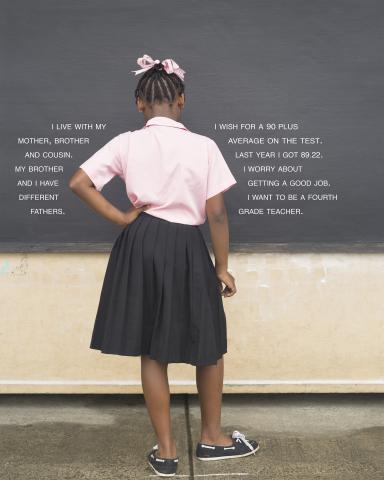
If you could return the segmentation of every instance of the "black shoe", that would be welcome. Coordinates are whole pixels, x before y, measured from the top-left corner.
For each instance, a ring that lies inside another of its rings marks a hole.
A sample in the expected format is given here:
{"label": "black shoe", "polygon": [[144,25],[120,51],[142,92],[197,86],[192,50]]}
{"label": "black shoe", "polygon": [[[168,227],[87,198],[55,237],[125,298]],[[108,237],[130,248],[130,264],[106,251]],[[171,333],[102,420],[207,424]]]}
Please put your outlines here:
{"label": "black shoe", "polygon": [[196,457],[200,460],[220,460],[247,456],[256,453],[260,446],[256,440],[247,440],[243,434],[236,430],[234,430],[232,434],[232,440],[233,438],[232,446],[211,445],[198,442],[196,449]]}
{"label": "black shoe", "polygon": [[156,452],[158,449],[158,445],[155,445],[147,456],[148,463],[152,468],[157,475],[167,477],[173,476],[176,474],[179,458],[180,457],[172,458],[174,459],[163,458],[156,456]]}

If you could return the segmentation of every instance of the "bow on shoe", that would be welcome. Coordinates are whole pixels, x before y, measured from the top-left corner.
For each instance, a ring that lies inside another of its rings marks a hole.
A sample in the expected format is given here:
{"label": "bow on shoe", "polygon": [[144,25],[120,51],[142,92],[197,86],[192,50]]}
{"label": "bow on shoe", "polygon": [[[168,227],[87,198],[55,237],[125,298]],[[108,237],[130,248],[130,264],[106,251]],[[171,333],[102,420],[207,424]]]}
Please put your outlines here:
{"label": "bow on shoe", "polygon": [[[232,438],[235,439],[240,439],[249,447],[251,451],[255,449],[254,448],[250,442],[245,438],[245,435],[236,430],[234,430],[232,434]],[[253,454],[256,455],[256,453],[257,452],[253,451]]]}
{"label": "bow on shoe", "polygon": [[184,82],[184,75],[186,72],[182,69],[179,66],[173,59],[166,59],[161,62],[158,59],[154,60],[148,55],[146,54],[139,58],[137,60],[138,65],[142,67],[141,69],[132,71],[136,75],[146,71],[153,67],[156,64],[161,63],[163,66],[165,71],[169,74],[174,73]]}

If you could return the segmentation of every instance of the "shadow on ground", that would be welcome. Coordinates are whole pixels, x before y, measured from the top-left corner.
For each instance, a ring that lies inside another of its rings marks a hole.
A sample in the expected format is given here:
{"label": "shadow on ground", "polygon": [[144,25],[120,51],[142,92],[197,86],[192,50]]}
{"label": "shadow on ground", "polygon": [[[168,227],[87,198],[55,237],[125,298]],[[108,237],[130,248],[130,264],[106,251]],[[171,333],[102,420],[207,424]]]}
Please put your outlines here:
{"label": "shadow on ground", "polygon": [[[172,395],[172,422],[180,459],[178,475],[174,478],[286,480],[382,480],[384,476],[384,394],[344,394],[234,395],[226,394],[223,403],[223,427],[228,434],[236,429],[259,441],[261,450],[254,456],[217,462],[201,462],[194,458],[195,444],[199,437],[200,415],[198,400],[195,395]],[[0,396],[0,480],[49,480],[53,479],[94,480],[136,480],[157,478],[146,462],[146,454],[156,442],[142,395],[23,395],[5,394]]]}

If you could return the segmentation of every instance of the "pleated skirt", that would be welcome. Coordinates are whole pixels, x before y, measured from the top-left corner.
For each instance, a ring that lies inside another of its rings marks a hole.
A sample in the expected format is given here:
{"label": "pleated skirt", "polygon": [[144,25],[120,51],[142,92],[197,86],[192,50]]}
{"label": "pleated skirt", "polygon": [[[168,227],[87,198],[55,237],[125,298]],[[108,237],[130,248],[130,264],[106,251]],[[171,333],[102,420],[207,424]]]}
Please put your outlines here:
{"label": "pleated skirt", "polygon": [[220,283],[216,276],[215,269],[199,225],[190,225],[173,222],[142,212],[134,221],[123,229],[114,242],[109,258],[103,282],[91,339],[90,348],[99,350],[103,353],[127,356],[147,355],[162,363],[184,363],[196,366],[213,365],[227,352],[227,333],[226,320],[220,288]]}

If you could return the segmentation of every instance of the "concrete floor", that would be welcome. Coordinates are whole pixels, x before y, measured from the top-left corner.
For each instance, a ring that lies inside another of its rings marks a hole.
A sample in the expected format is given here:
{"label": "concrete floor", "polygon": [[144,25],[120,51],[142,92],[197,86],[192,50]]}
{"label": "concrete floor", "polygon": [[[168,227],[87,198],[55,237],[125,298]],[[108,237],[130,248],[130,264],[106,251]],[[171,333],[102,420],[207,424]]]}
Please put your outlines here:
{"label": "concrete floor", "polygon": [[[291,394],[287,395],[224,395],[223,424],[227,434],[236,429],[259,441],[261,446],[257,454],[242,459],[217,462],[200,462],[194,459],[195,444],[198,438],[200,421],[198,398],[194,395],[172,395],[173,427],[179,450],[180,463],[177,478],[287,480],[382,480],[384,476],[384,395],[380,394]],[[98,480],[148,479],[157,478],[146,463],[145,456],[155,440],[142,395],[15,395],[5,394],[0,396],[0,480],[51,480],[55,479]]]}

